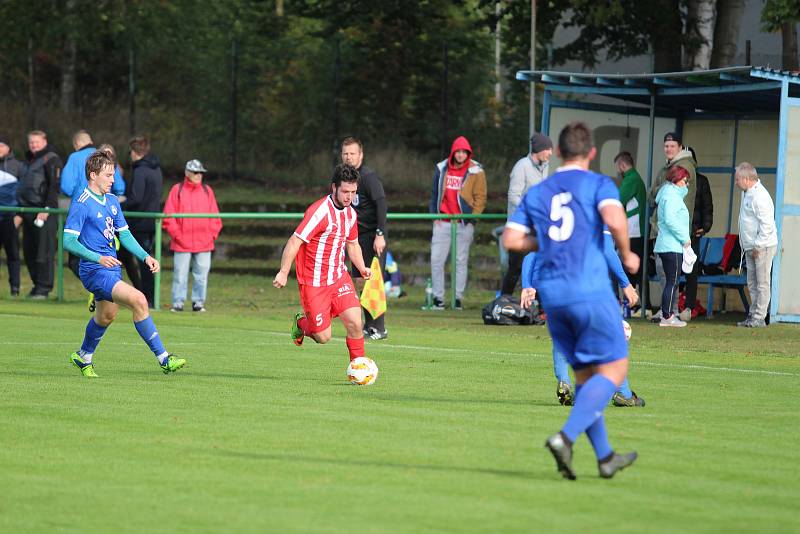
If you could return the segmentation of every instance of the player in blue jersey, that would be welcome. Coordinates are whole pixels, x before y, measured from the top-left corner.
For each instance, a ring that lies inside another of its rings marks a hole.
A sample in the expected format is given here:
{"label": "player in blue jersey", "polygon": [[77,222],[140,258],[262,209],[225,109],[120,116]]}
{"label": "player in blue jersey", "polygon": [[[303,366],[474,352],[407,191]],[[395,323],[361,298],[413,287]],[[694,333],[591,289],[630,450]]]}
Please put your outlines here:
{"label": "player in blue jersey", "polygon": [[626,269],[634,273],[639,267],[639,258],[630,250],[625,212],[619,200],[618,190],[610,178],[589,171],[589,164],[596,155],[590,128],[580,121],[566,125],[559,135],[558,153],[564,164],[551,177],[530,189],[514,214],[510,217],[503,235],[503,243],[507,249],[522,252],[538,251],[537,289],[541,296],[548,319],[548,326],[555,348],[564,354],[575,372],[576,382],[575,402],[561,431],[548,438],[545,444],[555,458],[558,469],[565,478],[574,480],[576,476],[572,466],[573,445],[581,433],[586,433],[594,449],[601,477],[608,478],[635,461],[636,453],[618,454],[610,447],[602,414],[617,388],[626,378],[628,365],[627,347],[615,297],[608,282],[606,258],[603,253],[603,229],[605,224],[612,234]]}
{"label": "player in blue jersey", "polygon": [[[613,276],[612,285],[612,291],[616,292],[616,285],[622,288],[624,296],[628,301],[630,306],[635,306],[638,300],[638,295],[629,280],[615,249],[610,231],[604,229],[604,253],[609,270]],[[553,358],[554,372],[557,382],[557,397],[561,405],[571,406],[575,400],[568,370],[569,365],[564,355],[558,351],[553,345]],[[533,299],[536,297],[535,282],[537,271],[536,253],[532,252],[525,256],[521,271],[522,292],[521,297],[521,305],[527,309],[531,307]],[[645,400],[630,389],[627,376],[612,397],[612,405],[619,407],[645,407]]]}
{"label": "player in blue jersey", "polygon": [[89,320],[81,348],[70,356],[71,362],[79,368],[83,376],[89,378],[97,378],[93,365],[93,354],[107,328],[114,320],[121,304],[131,309],[136,330],[156,357],[164,373],[175,372],[186,364],[186,360],[174,357],[166,351],[150,315],[147,300],[143,293],[123,281],[121,277],[121,262],[117,259],[114,236],[118,231],[121,244],[150,268],[154,274],[160,270],[159,262],[146,253],[131,234],[116,196],[108,194],[114,181],[114,162],[106,153],[97,151],[88,157],[86,164],[87,188],[73,199],[64,229],[64,248],[80,258],[79,275],[84,287],[95,296],[97,303],[95,316]]}

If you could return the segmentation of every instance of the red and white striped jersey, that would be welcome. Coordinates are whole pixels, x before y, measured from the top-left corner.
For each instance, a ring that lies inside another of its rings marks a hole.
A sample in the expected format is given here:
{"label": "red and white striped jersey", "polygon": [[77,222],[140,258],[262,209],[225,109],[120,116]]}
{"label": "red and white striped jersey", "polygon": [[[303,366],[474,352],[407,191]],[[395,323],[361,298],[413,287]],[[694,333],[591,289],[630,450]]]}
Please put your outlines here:
{"label": "red and white striped jersey", "polygon": [[293,234],[303,241],[296,258],[296,271],[298,283],[315,287],[333,286],[346,271],[344,260],[344,248],[346,242],[358,242],[357,216],[355,210],[349,206],[343,209],[336,208],[330,194],[312,204],[306,211],[303,219]]}

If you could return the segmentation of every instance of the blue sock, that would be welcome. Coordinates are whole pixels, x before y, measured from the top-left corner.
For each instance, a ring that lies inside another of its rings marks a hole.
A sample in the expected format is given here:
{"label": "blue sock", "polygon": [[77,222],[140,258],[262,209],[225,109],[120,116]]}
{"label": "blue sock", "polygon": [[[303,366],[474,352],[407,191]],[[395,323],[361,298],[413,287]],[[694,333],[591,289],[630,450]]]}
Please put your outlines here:
{"label": "blue sock", "polygon": [[566,358],[553,346],[553,362],[554,372],[556,377],[558,381],[562,381],[570,383],[570,377],[568,369],[568,364]]}
{"label": "blue sock", "polygon": [[630,399],[633,395],[632,391],[629,385],[628,378],[626,377],[622,384],[616,390],[627,399]]}
{"label": "blue sock", "polygon": [[86,327],[84,339],[80,349],[82,353],[89,355],[93,354],[107,328],[99,325],[95,321],[94,317],[91,317]]}
{"label": "blue sock", "polygon": [[148,317],[138,322],[134,322],[134,325],[141,338],[142,338],[159,361],[159,363],[163,364],[167,354],[151,316]]}
{"label": "blue sock", "polygon": [[594,421],[595,422],[586,429],[586,433],[594,449],[598,461],[603,460],[613,453],[613,450],[609,442],[603,416],[602,415]]}
{"label": "blue sock", "polygon": [[609,379],[599,374],[593,376],[583,384],[579,395],[575,399],[575,403],[561,432],[574,444],[580,434],[584,432],[600,417],[616,389],[616,385]]}

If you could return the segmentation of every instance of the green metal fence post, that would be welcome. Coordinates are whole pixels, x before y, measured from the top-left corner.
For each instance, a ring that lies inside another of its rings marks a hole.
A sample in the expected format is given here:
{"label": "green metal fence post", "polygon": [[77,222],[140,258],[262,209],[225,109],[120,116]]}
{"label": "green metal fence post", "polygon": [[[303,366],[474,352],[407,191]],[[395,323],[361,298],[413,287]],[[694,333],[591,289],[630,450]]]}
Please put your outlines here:
{"label": "green metal fence post", "polygon": [[456,287],[457,265],[456,257],[457,253],[457,226],[460,222],[456,219],[450,219],[451,231],[451,249],[450,254],[451,276],[451,309],[455,309],[456,303]]}
{"label": "green metal fence post", "polygon": [[[156,224],[155,227],[154,258],[161,264],[161,254],[162,232],[161,217],[156,217],[155,220]],[[154,307],[156,310],[160,310],[160,291],[161,271],[160,271],[154,275]]]}
{"label": "green metal fence post", "polygon": [[57,224],[58,228],[57,233],[57,298],[58,302],[63,302],[64,297],[63,264],[63,239],[64,217],[63,212],[57,212]]}

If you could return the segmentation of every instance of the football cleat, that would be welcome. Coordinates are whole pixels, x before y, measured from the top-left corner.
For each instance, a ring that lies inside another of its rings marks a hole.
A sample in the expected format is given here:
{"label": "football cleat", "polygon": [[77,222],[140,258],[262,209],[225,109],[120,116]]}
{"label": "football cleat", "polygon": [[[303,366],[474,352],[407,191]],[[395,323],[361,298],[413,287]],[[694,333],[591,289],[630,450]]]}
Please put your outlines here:
{"label": "football cleat", "polygon": [[76,352],[71,354],[70,360],[75,366],[79,368],[83,376],[87,378],[97,378],[99,377],[95,372],[93,368],[93,364],[84,362],[80,354]]}
{"label": "football cleat", "polygon": [[572,454],[572,447],[563,437],[560,432],[547,439],[545,445],[550,451],[556,461],[557,468],[564,478],[571,480],[576,480],[576,475],[571,466]]}
{"label": "football cleat", "polygon": [[89,313],[94,313],[96,309],[96,302],[95,297],[93,293],[89,293],[87,304]]}
{"label": "football cleat", "polygon": [[635,392],[632,392],[632,396],[629,398],[624,397],[620,392],[615,392],[611,399],[614,406],[619,407],[645,407],[645,400],[642,398],[637,396]]}
{"label": "football cleat", "polygon": [[557,387],[557,396],[560,404],[564,406],[572,406],[574,401],[574,396],[573,392],[569,383],[564,381],[559,381]]}
{"label": "football cleat", "polygon": [[605,461],[598,463],[599,474],[603,478],[609,479],[613,477],[615,473],[631,465],[636,460],[638,456],[636,452],[631,452],[626,454],[622,454],[612,453],[611,457]]}
{"label": "football cleat", "polygon": [[380,340],[387,339],[388,335],[388,332],[385,328],[382,332],[373,327],[369,327],[368,329],[364,330],[364,337],[373,340]]}
{"label": "football cleat", "polygon": [[304,339],[304,334],[303,330],[299,326],[298,321],[305,316],[303,312],[297,312],[294,317],[293,322],[291,328],[291,334],[294,344],[298,346],[302,346]]}
{"label": "football cleat", "polygon": [[168,354],[166,361],[162,364],[160,366],[162,370],[166,375],[172,372],[175,372],[183,367],[187,362],[186,360],[181,358],[177,358],[172,354]]}

